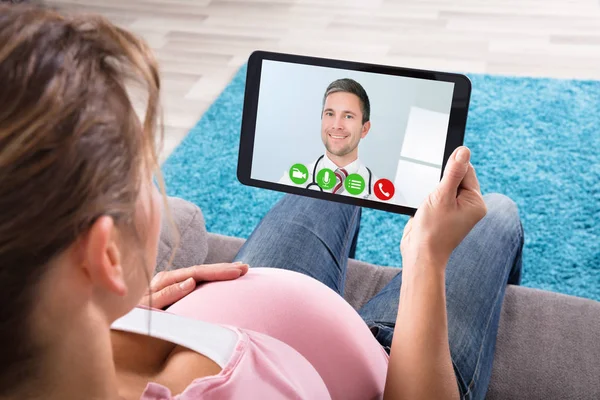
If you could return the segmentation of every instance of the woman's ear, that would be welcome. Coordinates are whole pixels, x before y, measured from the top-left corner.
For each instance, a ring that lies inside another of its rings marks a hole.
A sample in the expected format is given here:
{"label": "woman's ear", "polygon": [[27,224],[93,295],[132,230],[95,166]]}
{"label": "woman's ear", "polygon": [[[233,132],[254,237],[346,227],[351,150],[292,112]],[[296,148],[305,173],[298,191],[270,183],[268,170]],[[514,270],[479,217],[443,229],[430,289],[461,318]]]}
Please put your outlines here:
{"label": "woman's ear", "polygon": [[87,272],[93,285],[120,296],[125,296],[127,292],[127,288],[122,263],[122,259],[118,244],[119,235],[112,218],[107,216],[102,216],[95,221],[82,242],[83,263],[83,267]]}

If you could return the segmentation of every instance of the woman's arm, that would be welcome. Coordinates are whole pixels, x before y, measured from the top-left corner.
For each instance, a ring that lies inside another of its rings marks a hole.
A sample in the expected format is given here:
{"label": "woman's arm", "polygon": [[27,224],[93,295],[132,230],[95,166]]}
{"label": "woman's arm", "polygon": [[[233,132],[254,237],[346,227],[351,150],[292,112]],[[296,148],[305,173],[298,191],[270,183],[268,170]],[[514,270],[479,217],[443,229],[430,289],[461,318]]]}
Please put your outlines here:
{"label": "woman's arm", "polygon": [[403,275],[400,302],[392,346],[390,361],[385,390],[385,399],[459,399],[457,384],[451,361],[449,345],[446,312],[445,283],[443,267],[423,266]]}
{"label": "woman's arm", "polygon": [[450,354],[446,308],[445,269],[452,252],[487,211],[473,167],[469,162],[470,152],[466,147],[459,147],[449,158],[442,180],[435,191],[431,193],[412,219],[406,225],[401,245],[403,264],[401,293],[384,396],[386,400],[407,399],[411,400],[430,399],[459,399],[459,392]]}

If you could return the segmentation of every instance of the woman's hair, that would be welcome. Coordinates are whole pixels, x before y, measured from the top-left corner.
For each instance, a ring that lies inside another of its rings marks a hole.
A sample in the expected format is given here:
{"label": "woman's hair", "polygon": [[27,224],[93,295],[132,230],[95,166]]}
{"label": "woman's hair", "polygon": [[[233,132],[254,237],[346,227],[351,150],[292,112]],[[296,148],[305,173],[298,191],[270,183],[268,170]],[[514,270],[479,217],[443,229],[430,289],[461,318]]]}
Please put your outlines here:
{"label": "woman's hair", "polygon": [[[113,218],[119,228],[133,233],[137,199],[144,174],[155,172],[164,194],[158,163],[156,144],[162,135],[159,101],[159,76],[157,63],[147,45],[143,41],[99,16],[67,16],[51,10],[31,6],[0,4],[0,347],[0,393],[7,394],[15,391],[39,373],[39,362],[31,322],[39,284],[53,259],[76,241],[100,216],[107,215]],[[126,86],[133,82],[141,84],[148,95],[143,123],[135,112]]]}

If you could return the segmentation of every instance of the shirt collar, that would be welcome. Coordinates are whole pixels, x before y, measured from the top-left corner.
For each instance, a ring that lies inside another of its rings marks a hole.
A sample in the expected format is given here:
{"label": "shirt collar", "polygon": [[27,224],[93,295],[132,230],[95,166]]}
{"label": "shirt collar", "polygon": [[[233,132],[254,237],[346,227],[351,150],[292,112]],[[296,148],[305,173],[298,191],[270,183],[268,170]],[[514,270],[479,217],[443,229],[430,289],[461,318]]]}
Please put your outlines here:
{"label": "shirt collar", "polygon": [[[358,173],[359,170],[361,165],[360,160],[358,157],[356,160],[347,165],[343,167],[348,173],[349,174]],[[325,167],[330,169],[334,171],[338,168],[339,168],[335,163],[328,158],[327,154],[325,154],[323,160],[323,167]]]}

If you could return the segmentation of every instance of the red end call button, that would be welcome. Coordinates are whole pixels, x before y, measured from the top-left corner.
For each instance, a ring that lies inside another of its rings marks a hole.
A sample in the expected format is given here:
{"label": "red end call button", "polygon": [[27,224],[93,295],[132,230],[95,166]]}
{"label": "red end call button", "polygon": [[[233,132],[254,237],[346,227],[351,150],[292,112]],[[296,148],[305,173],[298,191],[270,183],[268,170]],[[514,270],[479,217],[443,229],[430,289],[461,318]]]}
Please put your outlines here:
{"label": "red end call button", "polygon": [[374,188],[374,192],[377,198],[384,201],[390,200],[394,196],[395,188],[393,184],[390,180],[386,179],[380,179],[375,182]]}

